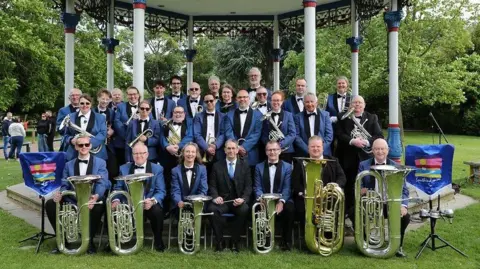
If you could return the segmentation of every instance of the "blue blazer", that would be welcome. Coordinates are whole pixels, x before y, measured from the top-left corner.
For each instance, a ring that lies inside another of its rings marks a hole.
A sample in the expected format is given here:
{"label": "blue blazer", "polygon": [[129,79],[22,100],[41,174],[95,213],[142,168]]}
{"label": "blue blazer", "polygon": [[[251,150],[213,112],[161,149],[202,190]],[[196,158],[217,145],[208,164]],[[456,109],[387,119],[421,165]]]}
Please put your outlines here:
{"label": "blue blazer", "polygon": [[[92,194],[96,194],[99,196],[98,201],[102,200],[105,194],[111,187],[111,183],[109,180],[109,178],[105,160],[99,158],[92,155],[90,155],[89,164],[88,162],[87,168],[86,175],[99,175],[102,177],[97,181],[95,182],[93,187]],[[79,168],[79,164],[78,159],[74,159],[67,162],[64,168],[61,187],[60,191],[70,190],[74,190],[73,186],[67,179],[68,177],[80,175]],[[64,201],[76,203],[76,198],[70,196],[66,196]]]}
{"label": "blue blazer", "polygon": [[282,109],[291,113],[294,115],[295,115],[301,112],[299,108],[296,100],[297,96],[296,95],[292,95],[285,100],[282,106]]}
{"label": "blue blazer", "polygon": [[[273,193],[281,193],[282,195],[281,199],[285,201],[290,200],[291,196],[291,181],[292,165],[284,161],[280,160],[274,177],[274,182]],[[270,179],[268,175],[268,161],[264,161],[256,165],[255,168],[254,187],[255,197],[258,199],[262,194],[266,193],[270,193]]]}
{"label": "blue blazer", "polygon": [[173,201],[172,207],[176,207],[179,201],[184,201],[185,196],[202,194],[203,195],[207,195],[208,188],[206,167],[204,165],[196,164],[194,166],[194,171],[192,175],[192,180],[191,185],[189,188],[186,175],[183,164],[180,164],[175,167],[172,170],[171,193],[171,197]]}
{"label": "blue blazer", "polygon": [[150,101],[150,105],[152,109],[150,115],[150,117],[156,120],[160,120],[161,119],[157,119],[157,108],[159,112],[163,112],[164,117],[168,119],[172,118],[174,108],[176,107],[176,103],[170,98],[166,98],[164,97],[163,107],[159,108],[155,107],[155,97],[153,97]]}
{"label": "blue blazer", "polygon": [[127,128],[126,124],[125,124],[130,117],[131,115],[131,110],[129,102],[123,102],[123,103],[118,104],[116,114],[115,112],[114,125],[113,123],[115,134],[116,134],[113,143],[115,148],[124,148],[125,146],[126,137],[127,133]]}
{"label": "blue blazer", "polygon": [[[330,119],[330,115],[325,111],[317,109],[317,117],[316,115],[317,120],[316,125],[314,128],[315,135],[321,136],[324,142],[323,145],[323,155],[332,156],[331,149],[331,144],[333,140],[333,131],[332,124]],[[310,135],[310,130],[308,118],[306,110],[295,115],[295,119],[296,131],[297,135],[295,141],[296,152],[301,156],[308,157],[308,140],[311,136]]]}
{"label": "blue blazer", "polygon": [[[337,100],[336,95],[337,97],[337,93],[336,92],[333,94],[328,95],[326,111],[329,112],[330,116],[333,116],[338,117],[338,114],[342,112],[343,111],[339,111]],[[345,104],[345,108],[347,108],[351,105],[350,104],[352,97],[351,95],[347,94],[346,97]]]}
{"label": "blue blazer", "polygon": [[243,132],[243,134],[240,134],[240,122],[238,117],[238,122],[233,119],[237,118],[235,116],[238,110],[231,111],[224,116],[225,139],[234,139],[238,141],[239,138],[245,138],[245,141],[241,144],[245,149],[249,153],[247,154],[248,162],[249,166],[255,166],[259,162],[258,143],[261,136],[262,128],[262,124],[261,119],[263,116],[263,114],[257,110],[254,110],[249,108],[248,111]]}
{"label": "blue blazer", "polygon": [[[296,129],[293,117],[291,113],[287,111],[281,110],[278,123],[282,122],[279,128],[286,138],[280,141],[280,145],[282,149],[287,147],[289,148],[283,152],[288,153],[293,153],[294,151],[293,144],[296,138]],[[270,121],[264,119],[263,123],[262,134],[261,140],[265,146],[269,140],[269,134],[271,130],[275,130],[271,126]]]}
{"label": "blue blazer", "polygon": [[[90,138],[90,141],[92,149],[102,145],[102,147],[99,153],[95,154],[95,156],[105,160],[109,159],[108,158],[105,143],[107,135],[107,130],[105,118],[104,116],[96,113],[92,109],[90,116],[89,121],[87,125],[86,131],[95,136]],[[68,145],[66,153],[67,153],[67,160],[71,160],[77,157],[79,153],[75,150],[75,146],[71,144],[71,141],[74,137],[78,133],[70,128],[67,129],[65,134],[64,139]],[[79,112],[76,112],[69,115],[72,122],[79,126],[81,125],[78,116]]]}
{"label": "blue blazer", "polygon": [[[181,141],[179,144],[179,148],[180,150],[188,143],[193,141],[193,128],[192,124],[193,122],[191,119],[185,118],[181,128]],[[160,137],[160,146],[162,150],[163,150],[165,154],[161,154],[160,159],[167,158],[171,158],[171,156],[166,156],[167,150],[166,152],[166,147],[170,145],[167,140],[167,139],[169,132],[169,128],[160,124],[159,123]]]}
{"label": "blue blazer", "polygon": [[[204,112],[197,114],[194,119],[194,123],[193,130],[195,142],[204,153],[208,148],[206,140],[207,136],[206,110]],[[225,159],[225,156],[223,146],[225,142],[225,132],[223,123],[225,114],[215,111],[215,120],[214,129],[215,127],[216,149],[215,160]]]}
{"label": "blue blazer", "polygon": [[[183,108],[186,113],[186,117],[190,119],[193,119],[193,114],[191,110],[190,103],[190,96],[185,97],[187,98],[180,99],[178,100],[177,105],[183,107]],[[203,101],[203,99],[200,95],[200,97],[198,97],[199,102],[198,105],[201,105],[204,109],[205,111],[205,108]],[[196,114],[198,114],[197,112]]]}
{"label": "blue blazer", "polygon": [[[370,190],[372,190],[376,188],[375,180],[369,176],[365,177],[364,177],[361,184],[362,188],[366,188]],[[360,162],[358,170],[358,174],[359,173],[363,171],[370,170],[370,168],[374,163],[375,162],[374,158],[371,158],[364,161]],[[408,206],[408,201],[409,195],[409,191],[406,185],[405,180],[404,182],[402,192],[402,199],[405,199],[402,201],[402,205],[406,207]],[[387,159],[387,164],[390,165],[394,165],[396,164],[393,160]]]}
{"label": "blue blazer", "polygon": [[[152,161],[156,161],[157,157],[157,149],[160,143],[160,129],[158,121],[153,119],[150,117],[148,124],[147,129],[151,129],[153,133],[152,137],[148,138],[147,139],[145,144],[147,145],[149,155],[148,160]],[[128,163],[133,161],[132,153],[132,149],[127,145],[135,139],[140,132],[140,125],[139,120],[132,120],[127,128],[127,134],[125,148],[126,148],[125,155],[126,153],[125,159]]]}
{"label": "blue blazer", "polygon": [[[145,169],[145,173],[151,173],[155,176],[148,178],[144,183],[145,189],[145,193],[144,198],[155,198],[160,206],[163,208],[163,201],[166,195],[166,191],[163,173],[163,167],[157,164],[147,161]],[[120,176],[122,176],[134,174],[134,170],[133,163],[126,163],[120,167]],[[127,187],[124,181],[117,181],[114,187],[114,190],[127,190]],[[123,196],[119,198],[124,202]]]}

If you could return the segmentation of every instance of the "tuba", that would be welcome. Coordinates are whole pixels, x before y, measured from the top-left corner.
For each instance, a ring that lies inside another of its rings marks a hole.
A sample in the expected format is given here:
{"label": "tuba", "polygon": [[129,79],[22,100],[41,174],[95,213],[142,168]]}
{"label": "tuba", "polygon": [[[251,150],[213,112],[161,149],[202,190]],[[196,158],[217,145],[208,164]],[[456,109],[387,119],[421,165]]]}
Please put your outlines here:
{"label": "tuba", "polygon": [[[413,169],[405,166],[395,165],[376,165],[371,167],[371,171],[364,171],[358,174],[355,180],[355,240],[358,248],[366,256],[378,258],[388,258],[393,256],[400,247],[400,212],[402,197],[402,191],[405,178]],[[378,186],[378,190],[368,190],[365,196],[361,196],[361,185],[363,178],[369,176],[374,177]],[[384,204],[387,203],[388,217],[388,242],[385,235]]]}
{"label": "tuba", "polygon": [[151,129],[147,129],[142,132],[143,133],[138,134],[136,138],[127,145],[131,148],[133,148],[133,147],[139,140],[142,135],[147,136],[145,137],[149,138],[153,136],[153,131]]}
{"label": "tuba", "polygon": [[317,253],[323,256],[328,256],[339,251],[343,245],[344,239],[344,216],[345,200],[343,190],[335,183],[329,183],[324,186],[323,182],[320,178],[322,174],[323,167],[329,160],[324,159],[320,160],[305,158],[297,158],[302,160],[305,167],[306,188],[305,193],[306,218],[305,223],[305,238],[306,244],[310,251]]}
{"label": "tuba", "polygon": [[[114,178],[118,181],[123,181],[127,187],[128,191],[118,190],[111,192],[106,201],[106,208],[109,242],[110,247],[113,253],[120,255],[134,254],[142,248],[144,239],[143,224],[144,183],[149,178],[154,175],[150,173],[143,173],[141,174],[135,174]],[[124,196],[128,203],[121,203],[112,211],[111,203],[114,198],[120,196]],[[125,248],[121,245],[131,241],[136,234],[136,240],[135,245],[129,248]]]}
{"label": "tuba", "polygon": [[184,197],[187,202],[184,203],[184,207],[180,209],[179,213],[178,228],[178,243],[180,251],[185,254],[194,254],[200,249],[201,229],[201,217],[208,215],[213,215],[213,213],[203,213],[204,202],[212,200],[211,196],[197,195],[192,195]]}
{"label": "tuba", "polygon": [[[86,252],[90,243],[90,211],[88,207],[93,187],[93,183],[102,177],[97,175],[88,175],[84,176],[76,176],[68,177],[67,179],[74,188],[74,191],[61,191],[62,200],[56,203],[56,212],[57,216],[56,227],[56,240],[59,251],[65,254],[74,255],[80,255]],[[63,197],[66,196],[74,196],[77,200],[77,205],[70,203],[62,203]],[[79,236],[82,244],[77,248],[67,248],[66,244],[74,243],[79,241]],[[96,203],[101,205],[101,201]]]}
{"label": "tuba", "polygon": [[[79,126],[73,123],[70,119],[70,115],[67,115],[62,122],[61,125],[62,126],[69,128],[70,128],[78,133],[78,134],[74,136],[74,138],[78,138],[81,135],[86,135],[91,138],[96,136],[89,133],[84,130]],[[100,145],[95,148],[90,149],[90,153],[95,154],[96,154],[100,152],[103,146],[101,143]]]}
{"label": "tuba", "polygon": [[[172,134],[172,135],[167,137],[167,140],[170,145],[176,145],[180,144],[181,140],[182,140],[181,137],[178,136],[174,128],[173,127],[173,119],[169,120],[168,120],[162,123],[164,125],[162,126],[168,127]],[[179,155],[177,152],[176,157],[180,156]]]}
{"label": "tuba", "polygon": [[253,243],[254,251],[258,253],[263,254],[269,253],[273,249],[274,245],[275,233],[275,226],[276,202],[281,198],[282,194],[269,193],[261,195],[259,202],[255,203],[252,207],[252,229]]}

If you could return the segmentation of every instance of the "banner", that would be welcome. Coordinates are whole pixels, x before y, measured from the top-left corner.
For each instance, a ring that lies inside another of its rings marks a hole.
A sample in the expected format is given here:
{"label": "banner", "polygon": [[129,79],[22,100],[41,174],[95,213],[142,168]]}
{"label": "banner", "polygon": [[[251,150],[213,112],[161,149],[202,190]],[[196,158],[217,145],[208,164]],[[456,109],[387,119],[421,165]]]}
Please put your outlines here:
{"label": "banner", "polygon": [[46,196],[61,186],[61,182],[66,161],[66,154],[63,152],[40,152],[38,153],[21,153],[19,156],[23,174],[25,185],[29,187],[42,196]]}
{"label": "banner", "polygon": [[450,188],[451,190],[452,178],[452,168],[454,151],[454,147],[451,145],[407,145],[405,152],[405,164],[408,166],[414,166],[417,170],[411,173],[407,177],[407,182],[415,187],[419,196],[427,196],[432,199],[438,195],[442,190]]}

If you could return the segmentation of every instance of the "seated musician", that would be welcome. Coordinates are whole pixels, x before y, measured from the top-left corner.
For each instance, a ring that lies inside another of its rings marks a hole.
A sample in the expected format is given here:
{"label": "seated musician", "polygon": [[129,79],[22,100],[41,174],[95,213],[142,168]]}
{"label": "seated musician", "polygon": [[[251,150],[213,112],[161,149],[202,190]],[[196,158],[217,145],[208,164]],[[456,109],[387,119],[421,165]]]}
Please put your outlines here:
{"label": "seated musician", "polygon": [[[75,148],[78,153],[78,157],[66,163],[63,173],[62,184],[60,190],[54,193],[52,198],[46,202],[46,211],[49,221],[52,226],[54,231],[56,230],[57,215],[56,208],[56,203],[61,202],[76,203],[76,198],[69,196],[61,197],[61,191],[73,190],[72,185],[67,180],[67,178],[73,176],[96,175],[100,175],[101,177],[98,181],[94,183],[92,196],[91,194],[88,207],[90,210],[90,244],[87,253],[92,254],[97,253],[93,243],[93,238],[100,224],[101,218],[105,210],[104,204],[94,204],[98,201],[104,200],[106,194],[110,188],[111,184],[108,178],[108,174],[105,161],[90,154],[91,145],[90,138],[85,135],[80,135],[75,141]],[[59,250],[56,248],[50,253],[54,254],[58,254]]]}
{"label": "seated musician", "polygon": [[172,172],[171,193],[173,205],[179,208],[183,208],[185,197],[191,195],[207,195],[208,186],[207,179],[207,174],[205,166],[201,162],[201,158],[198,146],[194,143],[189,142],[183,149],[180,158],[180,164],[173,168]]}
{"label": "seated musician", "polygon": [[[151,109],[151,106],[149,102],[144,99],[139,105],[139,119],[132,120],[129,124],[127,128],[126,137],[126,157],[127,162],[132,162],[132,150],[129,144],[136,139],[140,142],[144,143],[148,148],[149,155],[148,156],[148,160],[157,163],[157,149],[159,145],[160,133],[160,129],[158,120],[153,119],[150,113]],[[152,136],[148,137],[142,134],[149,129],[152,131]]]}
{"label": "seated musician", "polygon": [[[163,203],[166,193],[162,166],[148,161],[148,157],[149,153],[145,144],[138,142],[133,148],[133,162],[127,163],[120,167],[120,176],[143,173],[152,173],[154,176],[145,181],[145,191],[143,207],[145,216],[150,220],[152,231],[154,235],[154,239],[155,249],[160,252],[163,252],[165,248],[162,240],[163,222]],[[123,190],[127,191],[127,187],[124,181],[117,181],[114,187],[114,190]],[[114,210],[122,201],[114,197],[111,205]]]}
{"label": "seated musician", "polygon": [[240,232],[245,228],[244,223],[249,211],[248,203],[250,199],[252,191],[252,185],[251,174],[247,160],[236,158],[239,151],[238,143],[234,140],[227,140],[224,147],[226,155],[226,160],[221,160],[215,163],[209,178],[208,191],[213,200],[209,205],[207,211],[215,213],[210,220],[214,231],[216,244],[215,251],[217,252],[222,251],[224,247],[223,236],[223,228],[225,220],[222,214],[227,213],[231,213],[235,215],[235,219],[232,223],[231,251],[239,253],[239,246]]}
{"label": "seated musician", "polygon": [[[326,155],[323,154],[323,141],[321,137],[315,135],[308,139],[308,150],[309,158],[321,160],[322,159],[328,159],[333,161],[327,161],[322,171],[322,180],[324,186],[329,183],[336,183],[343,189],[346,183],[346,178],[343,170],[335,157]],[[299,159],[294,159],[294,168],[292,174],[292,186],[293,192],[292,194],[295,206],[296,219],[300,220],[303,227],[305,224],[305,200],[304,200],[306,185],[306,177],[304,165],[302,164],[303,160]]]}
{"label": "seated musician", "polygon": [[275,193],[282,194],[282,197],[277,201],[275,210],[278,216],[282,221],[282,237],[283,239],[282,250],[290,250],[292,242],[292,230],[294,218],[294,205],[291,199],[291,181],[292,165],[279,159],[281,151],[280,143],[273,141],[269,141],[266,145],[267,160],[256,165],[254,183],[254,190],[256,199],[259,200],[264,193]]}
{"label": "seated musician", "polygon": [[[371,165],[393,165],[397,164],[394,161],[387,158],[389,152],[389,148],[387,142],[381,138],[377,138],[373,143],[372,148],[374,157],[361,162],[360,163],[358,171],[359,173],[366,170],[370,170]],[[397,257],[406,257],[406,255],[403,251],[403,241],[405,233],[407,227],[410,222],[410,216],[407,209],[408,205],[409,191],[407,187],[404,181],[402,193],[401,218],[401,227],[400,248],[396,254]],[[367,190],[374,190],[377,188],[375,179],[370,177],[364,177],[362,183],[361,195],[366,194]],[[388,213],[386,204],[384,204],[384,214],[385,218],[388,218]]]}
{"label": "seated musician", "polygon": [[227,113],[238,108],[238,104],[234,101],[235,91],[233,87],[232,86],[228,84],[224,84],[221,91],[221,100],[217,100],[216,106],[216,110],[223,113]]}

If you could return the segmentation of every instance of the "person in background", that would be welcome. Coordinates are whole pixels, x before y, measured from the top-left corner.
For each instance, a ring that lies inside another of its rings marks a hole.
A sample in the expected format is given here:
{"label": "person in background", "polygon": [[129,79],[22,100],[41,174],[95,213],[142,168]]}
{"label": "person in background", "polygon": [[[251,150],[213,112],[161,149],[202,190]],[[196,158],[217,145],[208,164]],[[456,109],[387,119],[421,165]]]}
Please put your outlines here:
{"label": "person in background", "polygon": [[8,132],[9,127],[12,122],[12,113],[10,112],[8,112],[2,123],[2,128],[3,146],[4,157],[7,161],[8,159],[8,154],[7,149],[8,151],[8,145],[10,140],[10,136]]}
{"label": "person in background", "polygon": [[[9,127],[8,132],[10,134],[11,138],[11,148],[9,154],[8,159],[17,159],[21,151],[26,133],[23,125],[18,118],[14,118],[12,122]],[[16,151],[16,156],[15,153],[15,149]]]}
{"label": "person in background", "polygon": [[49,153],[54,151],[54,142],[56,126],[56,117],[53,116],[52,111],[48,110],[45,112],[48,122],[49,120],[49,129],[47,139],[47,145]]}
{"label": "person in background", "polygon": [[47,118],[46,113],[42,113],[41,118],[37,123],[36,130],[37,134],[37,138],[38,152],[48,152],[47,139],[48,134],[50,126],[50,122]]}

